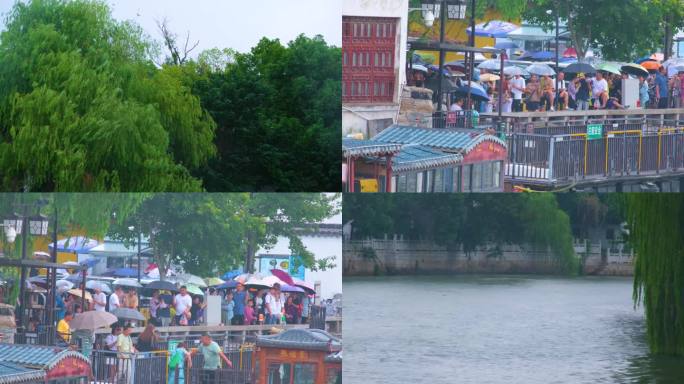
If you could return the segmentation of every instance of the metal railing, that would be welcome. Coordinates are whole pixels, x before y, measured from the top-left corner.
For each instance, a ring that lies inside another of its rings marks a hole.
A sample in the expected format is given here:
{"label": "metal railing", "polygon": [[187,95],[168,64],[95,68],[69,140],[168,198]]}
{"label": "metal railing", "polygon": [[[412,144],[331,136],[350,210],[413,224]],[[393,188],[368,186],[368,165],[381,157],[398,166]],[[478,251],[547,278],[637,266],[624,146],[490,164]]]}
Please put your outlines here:
{"label": "metal railing", "polygon": [[650,129],[619,129],[631,127],[627,125],[617,125],[618,130],[614,130],[612,125],[607,127],[600,138],[593,139],[585,133],[554,135],[522,133],[513,133],[508,135],[509,159],[505,175],[509,179],[545,180],[549,181],[564,180],[577,180],[604,177],[625,177],[647,175],[663,175],[684,173],[684,127]]}
{"label": "metal railing", "polygon": [[[151,352],[123,353],[106,350],[94,350],[91,354],[93,380],[98,383],[109,384],[162,384],[168,383],[171,376],[173,381],[178,379],[180,370],[169,369],[168,363],[171,352],[163,349]],[[243,384],[254,383],[255,371],[252,363],[254,350],[253,344],[249,344],[231,349],[224,349],[225,356],[232,362],[233,368],[220,368],[209,373],[215,381],[207,381],[207,370],[203,369],[204,363],[203,357],[200,353],[192,354],[192,367],[187,367],[183,359],[183,376],[186,383],[220,383]],[[189,350],[197,346],[190,345]]]}

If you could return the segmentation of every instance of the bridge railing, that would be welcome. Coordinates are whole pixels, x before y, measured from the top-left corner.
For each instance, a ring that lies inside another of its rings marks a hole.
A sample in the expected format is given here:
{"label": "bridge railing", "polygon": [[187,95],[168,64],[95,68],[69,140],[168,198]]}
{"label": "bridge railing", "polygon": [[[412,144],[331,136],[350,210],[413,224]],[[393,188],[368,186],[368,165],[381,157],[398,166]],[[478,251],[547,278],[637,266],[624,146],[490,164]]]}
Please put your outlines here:
{"label": "bridge railing", "polygon": [[602,177],[615,178],[645,175],[663,175],[684,173],[684,128],[663,128],[656,131],[631,129],[621,130],[608,130],[599,138],[593,139],[585,133],[558,135],[547,135],[520,133],[508,134],[509,160],[505,175],[508,180],[540,180],[549,181],[578,180]]}

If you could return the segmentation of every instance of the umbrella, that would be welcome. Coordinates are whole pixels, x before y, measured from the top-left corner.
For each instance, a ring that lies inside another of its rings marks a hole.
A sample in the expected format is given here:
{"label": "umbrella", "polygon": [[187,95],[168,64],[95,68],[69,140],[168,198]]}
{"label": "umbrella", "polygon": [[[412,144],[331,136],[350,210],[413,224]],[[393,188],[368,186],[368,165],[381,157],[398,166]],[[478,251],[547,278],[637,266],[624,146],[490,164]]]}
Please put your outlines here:
{"label": "umbrella", "polygon": [[518,49],[519,47],[515,43],[511,42],[500,42],[495,44],[495,48],[500,49]]}
{"label": "umbrella", "polygon": [[532,57],[534,54],[534,52],[526,51],[525,51],[517,58],[521,59],[532,58]]}
{"label": "umbrella", "polygon": [[[80,289],[71,289],[67,291],[67,293],[78,297],[82,297],[82,292],[84,292]],[[92,301],[92,297],[90,293],[87,291],[85,291],[85,300],[88,301]]]}
{"label": "umbrella", "polygon": [[487,74],[481,75],[480,78],[481,81],[489,82],[492,81],[498,81],[500,78],[500,76],[494,74],[488,73]]}
{"label": "umbrella", "polygon": [[313,285],[309,284],[309,283],[302,280],[297,279],[293,279],[295,283],[295,285],[300,287],[304,289],[306,291],[311,294],[315,294],[316,293]]}
{"label": "umbrella", "polygon": [[591,64],[583,63],[575,63],[568,65],[568,67],[563,70],[564,71],[562,72],[575,74],[579,73],[583,73],[591,76],[592,75],[596,73],[596,68],[594,68]]}
{"label": "umbrella", "polygon": [[[501,64],[500,60],[496,59],[489,59],[477,65],[478,70],[479,69],[494,70],[499,70],[501,65]],[[509,65],[508,61],[504,60],[504,66],[505,66]]]}
{"label": "umbrella", "polygon": [[563,53],[562,56],[567,58],[568,57],[572,57],[577,58],[578,56],[576,49],[572,47],[568,47]]}
{"label": "umbrella", "polygon": [[83,329],[93,330],[109,326],[117,321],[117,317],[111,313],[100,311],[87,311],[76,315],[69,323],[69,325],[72,330]]}
{"label": "umbrella", "polygon": [[35,251],[34,254],[34,258],[39,259],[37,258],[46,259],[51,259],[51,255],[49,253],[40,251]]}
{"label": "umbrella", "polygon": [[412,64],[410,68],[408,68],[417,71],[419,71],[427,73],[428,72],[428,68],[423,65],[419,64]]}
{"label": "umbrella", "polygon": [[642,65],[630,63],[622,66],[621,69],[622,71],[635,76],[647,76],[649,75],[648,70],[646,70]]}
{"label": "umbrella", "polygon": [[176,279],[176,280],[186,284],[192,284],[202,288],[208,287],[204,280],[200,277],[195,275],[189,274],[185,274],[179,275]]}
{"label": "umbrella", "polygon": [[88,289],[94,289],[98,288],[103,292],[109,295],[112,291],[110,287],[106,284],[102,282],[95,280],[90,280],[86,282],[86,286],[84,286]]}
{"label": "umbrella", "polygon": [[[503,38],[507,37],[509,33],[519,28],[517,25],[507,22],[499,20],[492,20],[487,22],[486,22],[475,25],[475,36],[480,36],[494,38]],[[466,31],[468,34],[472,34],[472,28],[468,27]]]}
{"label": "umbrella", "polygon": [[235,269],[235,270],[227,272],[222,276],[221,277],[222,280],[231,280],[238,276],[242,274],[244,272],[240,269]]}
{"label": "umbrella", "polygon": [[123,278],[119,278],[121,279],[117,279],[112,282],[112,285],[116,286],[129,287],[139,288],[143,286],[135,280],[133,279]]}
{"label": "umbrella", "polygon": [[233,280],[229,280],[220,285],[219,285],[214,288],[221,289],[231,289],[236,287],[238,283],[237,281]]}
{"label": "umbrella", "polygon": [[555,75],[555,71],[552,68],[545,64],[532,64],[525,68],[528,73],[533,74],[541,76],[551,76]]}
{"label": "umbrella", "polygon": [[273,269],[270,271],[272,275],[276,277],[280,280],[286,284],[293,285],[294,285],[294,282],[291,276],[286,272],[282,270],[277,269]]}
{"label": "umbrella", "polygon": [[470,89],[471,98],[474,100],[486,101],[490,100],[486,93],[482,89],[475,87],[473,87],[463,86],[458,88],[458,89],[454,92],[458,94],[465,95],[464,96],[468,94],[468,90]]}
{"label": "umbrella", "polygon": [[46,278],[42,276],[34,276],[27,279],[28,282],[39,285],[46,285],[47,283]]}
{"label": "umbrella", "polygon": [[519,67],[515,66],[512,66],[504,68],[504,74],[509,76],[524,75],[528,75],[529,73],[523,69]]}
{"label": "umbrella", "polygon": [[188,293],[196,295],[200,295],[203,296],[204,294],[204,292],[197,286],[193,284],[187,284],[186,287]]}
{"label": "umbrella", "polygon": [[144,321],[145,317],[137,310],[130,308],[126,308],[120,307],[111,312],[115,316],[119,319],[132,320]]}
{"label": "umbrella", "polygon": [[207,285],[208,286],[215,286],[223,284],[224,282],[223,280],[215,277],[208,277],[210,278],[205,278],[205,282]]}
{"label": "umbrella", "polygon": [[153,281],[149,283],[145,286],[145,288],[158,290],[165,290],[175,292],[179,291],[174,283],[167,281],[156,280],[158,281]]}
{"label": "umbrella", "polygon": [[642,63],[641,66],[650,71],[651,70],[658,70],[661,66],[658,62],[652,61],[646,61]]}
{"label": "umbrella", "polygon": [[536,52],[532,55],[532,59],[541,61],[548,60],[555,58],[555,54],[551,52],[547,51],[539,51],[541,52]]}
{"label": "umbrella", "polygon": [[[93,248],[100,243],[96,240],[81,236],[74,236],[57,241],[57,252],[67,252],[71,253],[84,254],[92,248]],[[53,248],[53,244],[52,242],[48,244],[49,251]]]}
{"label": "umbrella", "polygon": [[449,76],[454,77],[464,77],[466,76],[465,73],[458,71],[453,71],[449,70]]}
{"label": "umbrella", "polygon": [[602,71],[611,73],[616,74],[620,74],[621,72],[621,68],[619,64],[609,62],[605,62],[600,64],[595,68],[599,71]]}
{"label": "umbrella", "polygon": [[58,280],[57,282],[56,280],[56,285],[57,289],[62,290],[68,290],[73,288],[74,284],[71,282],[67,280]]}
{"label": "umbrella", "polygon": [[66,280],[76,284],[77,283],[79,283],[83,281],[83,277],[80,273],[76,273],[66,277],[64,280]]}
{"label": "umbrella", "polygon": [[299,292],[303,293],[306,291],[302,288],[297,286],[285,284],[283,285],[281,285],[281,291],[284,292]]}

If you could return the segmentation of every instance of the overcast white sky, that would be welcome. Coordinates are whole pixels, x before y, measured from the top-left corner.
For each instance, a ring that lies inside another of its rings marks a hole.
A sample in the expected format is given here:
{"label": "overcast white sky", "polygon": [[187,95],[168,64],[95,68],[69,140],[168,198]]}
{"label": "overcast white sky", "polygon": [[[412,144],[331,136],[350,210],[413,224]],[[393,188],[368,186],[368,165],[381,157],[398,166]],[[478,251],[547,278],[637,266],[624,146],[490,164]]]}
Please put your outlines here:
{"label": "overcast white sky", "polygon": [[[301,33],[311,37],[318,34],[322,35],[328,44],[341,46],[341,14],[342,0],[148,0],[106,0],[112,8],[114,18],[121,20],[134,20],[144,28],[150,36],[159,41],[160,37],[155,23],[156,19],[168,18],[170,28],[180,36],[184,36],[190,30],[191,40],[201,42],[193,53],[193,57],[203,50],[215,47],[224,48],[232,48],[242,52],[249,51],[262,37],[279,38],[282,43],[287,43]],[[0,0],[0,29],[4,29],[5,14],[9,11],[16,0]]]}

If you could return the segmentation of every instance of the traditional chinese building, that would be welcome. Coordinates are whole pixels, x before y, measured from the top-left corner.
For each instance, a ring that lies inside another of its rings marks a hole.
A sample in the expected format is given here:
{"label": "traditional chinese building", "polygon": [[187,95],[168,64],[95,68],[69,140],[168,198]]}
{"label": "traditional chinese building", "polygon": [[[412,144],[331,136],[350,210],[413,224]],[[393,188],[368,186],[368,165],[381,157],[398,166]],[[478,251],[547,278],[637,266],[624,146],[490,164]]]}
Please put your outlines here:
{"label": "traditional chinese building", "polygon": [[336,338],[324,331],[315,329],[291,329],[279,334],[266,336],[259,336],[256,341],[257,349],[254,355],[254,364],[256,368],[257,382],[262,383],[284,384],[307,383],[329,383],[334,384],[341,383],[342,371],[342,343],[340,339]]}
{"label": "traditional chinese building", "polygon": [[[342,164],[343,184],[345,192],[365,191],[366,188],[376,191],[384,191],[391,192],[384,180],[392,179],[392,167],[385,167],[383,174],[380,174],[380,167],[374,166],[372,172],[373,176],[365,178],[357,178],[357,165],[363,168],[368,168],[364,165],[367,158],[385,158],[388,163],[392,165],[392,157],[401,151],[403,145],[392,143],[386,143],[368,140],[343,139],[342,148],[343,155]],[[366,169],[362,169],[362,174],[366,175],[370,172]],[[374,181],[370,184],[366,181]]]}
{"label": "traditional chinese building", "polygon": [[[477,130],[424,128],[409,126],[393,125],[374,137],[372,141],[381,143],[410,144],[421,146],[407,151],[415,152],[426,146],[433,152],[424,151],[421,157],[416,153],[415,160],[424,160],[423,168],[414,166],[420,161],[412,162],[413,158],[406,156],[404,171],[393,176],[391,191],[399,192],[502,192],[504,184],[504,165],[507,158],[507,147],[505,142],[498,137],[485,131]],[[458,155],[450,158],[439,157],[440,152],[443,155]]]}
{"label": "traditional chinese building", "polygon": [[[88,383],[91,377],[91,364],[85,356],[75,351],[64,348],[18,344],[0,344],[0,383],[16,383],[27,382],[34,383],[38,382],[45,383]],[[23,381],[12,381],[14,380],[25,380]]]}
{"label": "traditional chinese building", "polygon": [[408,14],[408,0],[343,0],[342,19],[342,106],[343,135],[361,133],[367,138],[393,123],[399,108],[399,100],[402,84],[405,78]]}

